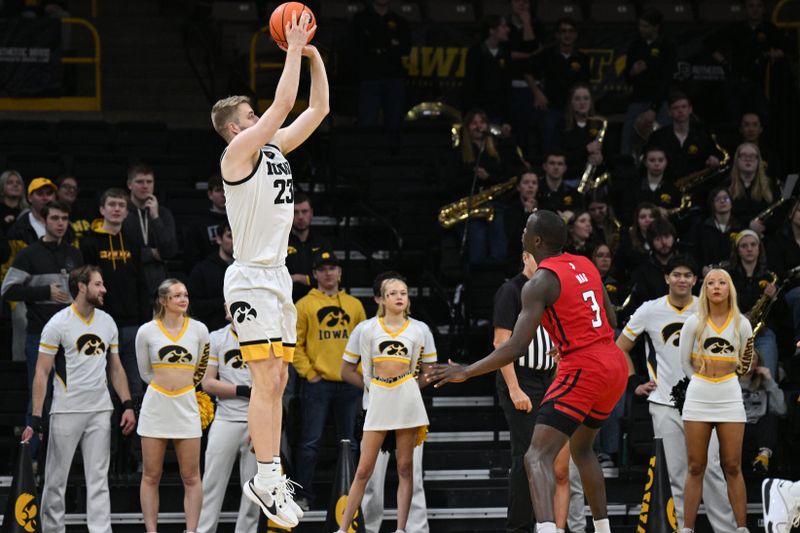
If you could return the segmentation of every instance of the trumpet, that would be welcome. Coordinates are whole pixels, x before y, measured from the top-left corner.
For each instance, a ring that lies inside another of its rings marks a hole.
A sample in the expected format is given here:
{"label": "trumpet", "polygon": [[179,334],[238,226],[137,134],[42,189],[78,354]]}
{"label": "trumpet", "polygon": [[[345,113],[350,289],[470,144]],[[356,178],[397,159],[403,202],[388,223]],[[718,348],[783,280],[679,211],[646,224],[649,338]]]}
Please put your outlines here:
{"label": "trumpet", "polygon": [[441,208],[438,215],[439,224],[446,229],[452,228],[453,226],[470,218],[483,218],[490,222],[494,219],[494,208],[489,205],[484,205],[515,186],[517,182],[517,177],[513,177],[506,181],[487,188],[480,192],[473,195],[462,198]]}
{"label": "trumpet", "polygon": [[[600,185],[594,185],[597,168],[596,166],[587,161],[584,171],[577,189],[578,193],[583,194],[592,183],[592,190],[593,189]],[[599,120],[602,124],[595,140],[602,146],[607,131],[608,121],[605,117],[597,116],[593,117],[588,117],[587,120]]]}

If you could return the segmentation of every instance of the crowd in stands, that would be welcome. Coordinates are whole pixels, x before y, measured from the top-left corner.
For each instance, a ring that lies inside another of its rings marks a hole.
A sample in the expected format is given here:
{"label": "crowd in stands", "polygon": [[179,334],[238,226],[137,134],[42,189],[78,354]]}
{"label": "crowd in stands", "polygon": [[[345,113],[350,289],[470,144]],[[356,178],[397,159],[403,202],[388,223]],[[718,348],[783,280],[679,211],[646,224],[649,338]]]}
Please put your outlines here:
{"label": "crowd in stands", "polygon": [[[754,325],[765,321],[755,342],[760,366],[741,380],[748,418],[744,463],[765,473],[774,467],[778,419],[787,412],[781,388],[800,337],[800,200],[781,201],[787,166],[763,133],[769,126],[770,108],[763,90],[771,62],[792,60],[787,39],[768,20],[762,0],[745,0],[746,21],[721,28],[704,45],[731,74],[724,97],[728,123],[738,125],[738,134],[714,136],[688,93],[673,81],[677,67],[675,46],[663,32],[663,17],[655,7],[640,11],[637,36],[630,44],[623,72],[631,90],[617,153],[609,153],[608,122],[595,112],[587,55],[580,51],[580,27],[574,20],[560,19],[553,28],[555,42],[548,42],[544,26],[533,17],[529,0],[510,0],[508,17],[487,16],[482,22],[480,39],[469,48],[463,90],[463,116],[458,146],[450,153],[446,202],[473,196],[516,179],[508,194],[496,195],[483,206],[493,208],[494,218],[473,218],[442,233],[442,239],[466,243],[463,262],[519,266],[522,230],[529,214],[540,208],[557,212],[569,226],[569,253],[584,255],[595,262],[623,324],[642,304],[668,294],[665,269],[672,257],[689,254],[703,273],[714,266],[726,269],[733,279],[741,309]],[[134,345],[138,328],[151,319],[154,293],[167,276],[167,262],[181,255],[193,316],[213,331],[227,326],[222,289],[225,270],[233,261],[231,230],[226,218],[222,177],[210,176],[207,186],[209,206],[189,227],[177,228],[172,212],[158,202],[157,174],[144,162],[129,167],[126,187],[100,191],[96,210],[83,212],[76,202],[82,176],[23,176],[12,168],[0,173],[0,245],[2,320],[12,323],[13,338],[7,347],[15,360],[27,361],[29,391],[34,375],[41,332],[48,320],[73,301],[68,289],[68,273],[82,265],[98,265],[107,291],[103,308],[119,327],[119,353],[134,403],[144,395]],[[294,195],[295,215],[287,258],[298,309],[298,343],[288,395],[299,398],[300,434],[296,440],[296,480],[305,486],[311,482],[326,414],[318,405],[332,406],[338,436],[353,441],[361,393],[341,378],[341,357],[350,331],[366,317],[362,304],[341,290],[342,271],[329,242],[312,228],[313,199],[298,190]],[[367,127],[377,124],[381,115],[388,130],[398,130],[405,109],[402,57],[410,48],[409,25],[386,1],[375,0],[353,19],[360,52],[359,121]],[[612,466],[618,453],[621,403],[597,444],[605,466]],[[750,313],[768,307],[769,315]],[[636,368],[645,376],[644,360]]]}

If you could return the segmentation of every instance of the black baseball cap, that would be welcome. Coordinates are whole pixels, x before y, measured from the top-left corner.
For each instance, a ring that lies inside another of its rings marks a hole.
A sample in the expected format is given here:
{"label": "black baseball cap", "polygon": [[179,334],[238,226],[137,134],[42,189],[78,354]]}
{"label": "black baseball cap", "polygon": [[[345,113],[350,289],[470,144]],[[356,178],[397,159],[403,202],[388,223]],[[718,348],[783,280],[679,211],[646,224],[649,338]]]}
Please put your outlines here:
{"label": "black baseball cap", "polygon": [[316,270],[325,265],[340,266],[339,262],[333,252],[328,250],[320,250],[314,255],[313,262],[313,269]]}

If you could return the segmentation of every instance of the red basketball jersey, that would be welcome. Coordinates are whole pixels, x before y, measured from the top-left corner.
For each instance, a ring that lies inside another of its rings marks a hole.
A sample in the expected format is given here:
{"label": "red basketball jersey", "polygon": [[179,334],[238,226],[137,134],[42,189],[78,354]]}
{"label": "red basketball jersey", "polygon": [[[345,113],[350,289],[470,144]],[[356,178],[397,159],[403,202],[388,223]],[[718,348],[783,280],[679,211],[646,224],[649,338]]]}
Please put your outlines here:
{"label": "red basketball jersey", "polygon": [[607,321],[604,307],[603,286],[600,275],[593,263],[585,257],[564,253],[563,254],[545,259],[539,265],[539,269],[546,269],[554,273],[560,281],[560,295],[552,305],[545,308],[541,322],[553,340],[559,346],[562,356],[578,350],[590,349],[594,346],[600,348],[614,342],[613,331]]}

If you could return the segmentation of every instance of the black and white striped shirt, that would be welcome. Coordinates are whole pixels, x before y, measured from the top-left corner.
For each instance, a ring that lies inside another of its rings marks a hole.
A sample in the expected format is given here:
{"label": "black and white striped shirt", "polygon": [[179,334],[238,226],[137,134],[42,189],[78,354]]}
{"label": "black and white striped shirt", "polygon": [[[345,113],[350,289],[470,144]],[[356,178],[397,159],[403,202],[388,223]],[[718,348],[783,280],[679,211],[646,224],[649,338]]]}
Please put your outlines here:
{"label": "black and white striped shirt", "polygon": [[528,347],[528,352],[517,360],[517,364],[523,367],[541,371],[548,371],[554,369],[555,363],[552,357],[548,353],[553,347],[553,342],[544,328],[540,325],[537,329],[536,334]]}

